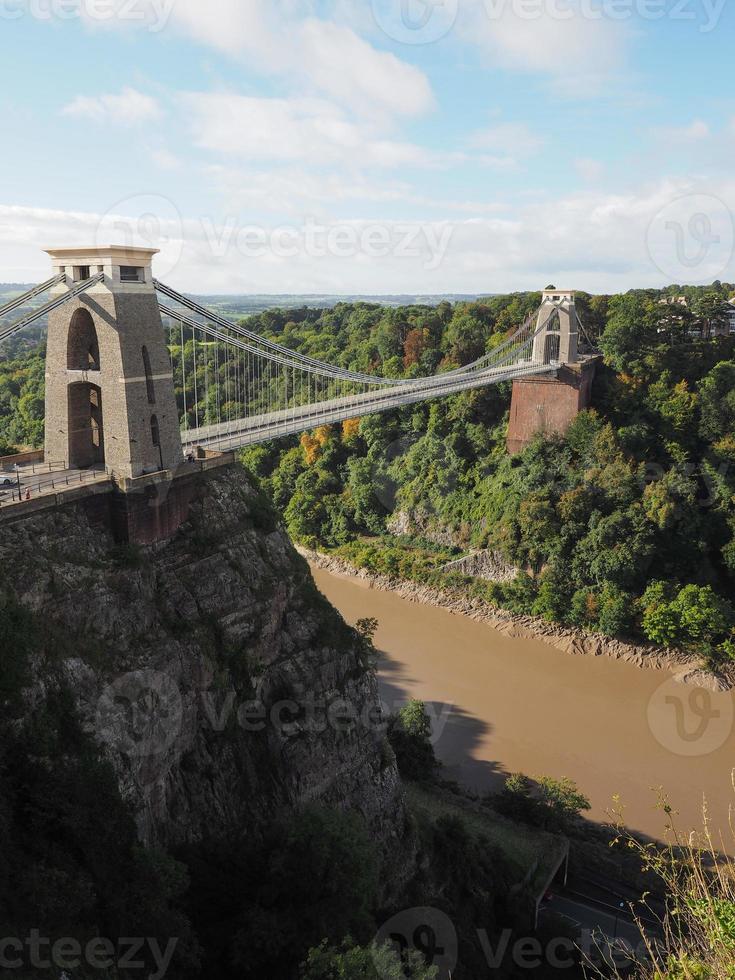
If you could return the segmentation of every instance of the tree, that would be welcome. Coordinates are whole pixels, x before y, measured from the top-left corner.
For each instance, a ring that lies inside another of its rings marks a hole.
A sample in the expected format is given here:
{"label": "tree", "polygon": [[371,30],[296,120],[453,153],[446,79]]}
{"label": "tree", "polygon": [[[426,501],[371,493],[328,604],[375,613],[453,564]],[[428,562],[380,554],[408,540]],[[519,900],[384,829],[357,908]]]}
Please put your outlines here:
{"label": "tree", "polygon": [[582,811],[587,811],[591,809],[591,804],[587,797],[580,792],[575,782],[567,777],[556,779],[546,776],[541,776],[537,782],[537,787],[541,809],[544,815],[543,826],[564,829],[572,822],[581,815]]}
{"label": "tree", "polygon": [[378,857],[362,817],[312,805],[293,816],[271,821],[262,835],[214,841],[206,839],[182,849],[191,874],[190,915],[207,955],[201,975],[226,980],[296,976],[306,951],[326,939],[328,944],[339,944],[346,935],[356,936],[361,941],[375,933],[371,911],[376,900]]}
{"label": "tree", "polygon": [[597,598],[598,604],[598,627],[601,632],[612,637],[623,635],[629,632],[632,625],[634,612],[634,596],[612,583],[606,582]]}
{"label": "tree", "polygon": [[610,301],[607,324],[600,341],[600,345],[608,364],[617,371],[635,373],[639,370],[644,352],[651,344],[655,327],[651,324],[650,303],[640,294],[627,294],[623,296],[616,296]]}
{"label": "tree", "polygon": [[706,292],[695,304],[694,313],[701,326],[702,336],[707,339],[727,325],[729,321],[730,306],[718,292]]}
{"label": "tree", "polygon": [[502,814],[554,830],[565,830],[584,811],[588,810],[592,807],[586,796],[580,792],[575,782],[567,777],[557,779],[547,776],[540,776],[533,781],[523,773],[515,773],[508,776],[502,793],[492,799],[493,804]]}
{"label": "tree", "polygon": [[511,773],[506,779],[502,792],[489,799],[492,804],[500,813],[512,819],[534,824],[538,823],[539,817],[539,801],[533,794],[533,783],[524,773]]}
{"label": "tree", "polygon": [[700,383],[700,404],[701,410],[700,433],[703,438],[711,442],[735,433],[735,361],[724,361],[717,364]]}
{"label": "tree", "polygon": [[360,427],[360,418],[353,418],[342,421],[342,438],[345,443],[350,443],[358,436]]}
{"label": "tree", "polygon": [[407,334],[404,344],[404,354],[403,361],[405,370],[409,368],[413,365],[419,363],[422,356],[429,346],[429,342],[428,331],[422,328],[414,327]]}
{"label": "tree", "polygon": [[428,967],[418,950],[409,950],[402,958],[391,945],[362,947],[353,944],[351,939],[347,938],[340,948],[329,947],[326,940],[318,947],[310,949],[306,962],[302,965],[301,980],[434,980],[438,975],[438,967]]}
{"label": "tree", "polygon": [[461,366],[465,365],[481,356],[485,350],[486,339],[490,331],[486,325],[477,316],[465,311],[456,311],[445,333],[443,344],[444,349],[452,362]]}
{"label": "tree", "polygon": [[388,739],[395,753],[399,769],[406,778],[421,781],[433,778],[437,764],[431,739],[432,733],[431,722],[423,702],[413,699],[388,720]]}
{"label": "tree", "polygon": [[659,580],[652,582],[645,592],[641,600],[643,610],[642,625],[645,635],[653,642],[663,645],[681,645],[711,655],[716,644],[725,642],[735,626],[735,612],[729,602],[715,593],[710,586],[687,585],[680,589],[671,583]]}

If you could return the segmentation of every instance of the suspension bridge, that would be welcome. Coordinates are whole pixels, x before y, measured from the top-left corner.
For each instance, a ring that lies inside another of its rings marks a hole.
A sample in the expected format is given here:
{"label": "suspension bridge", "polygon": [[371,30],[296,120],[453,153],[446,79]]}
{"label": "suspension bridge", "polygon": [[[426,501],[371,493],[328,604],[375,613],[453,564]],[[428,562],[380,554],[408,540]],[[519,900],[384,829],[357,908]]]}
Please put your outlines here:
{"label": "suspension bridge", "polygon": [[44,464],[50,472],[99,472],[114,480],[131,480],[166,471],[175,471],[187,459],[202,458],[324,425],[506,381],[555,376],[562,366],[579,363],[579,337],[583,332],[572,292],[545,290],[540,309],[483,356],[466,365],[426,377],[390,378],[321,361],[256,333],[154,278],[152,265],[155,249],[112,247],[49,249],[54,273],[49,279],[0,308],[0,357],[3,343],[45,320],[47,325]]}

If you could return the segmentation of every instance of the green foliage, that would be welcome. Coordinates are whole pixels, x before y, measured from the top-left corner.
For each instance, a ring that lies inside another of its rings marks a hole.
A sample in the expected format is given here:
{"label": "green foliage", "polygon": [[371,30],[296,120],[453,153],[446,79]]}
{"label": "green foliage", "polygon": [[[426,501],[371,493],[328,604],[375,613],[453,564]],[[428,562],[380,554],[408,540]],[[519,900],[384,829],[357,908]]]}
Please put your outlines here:
{"label": "green foliage", "polygon": [[301,980],[434,980],[438,974],[438,967],[427,967],[421,954],[414,950],[409,950],[404,961],[391,945],[362,947],[353,944],[348,938],[339,948],[329,947],[326,940],[309,951],[306,963],[302,965]]}
{"label": "green foliage", "polygon": [[729,602],[715,593],[709,585],[703,587],[690,584],[678,589],[675,584],[656,580],[646,590],[641,600],[643,630],[648,639],[658,644],[685,646],[715,659],[717,646],[722,645],[722,654],[729,656],[732,635],[735,630],[735,611]]}
{"label": "green foliage", "polygon": [[[198,951],[187,920],[180,910],[180,898],[187,885],[186,870],[164,854],[140,848],[133,816],[120,795],[115,774],[90,737],[83,732],[75,713],[73,698],[64,687],[49,677],[32,713],[25,712],[22,723],[14,724],[4,711],[0,719],[0,852],[4,872],[0,882],[0,930],[4,936],[28,936],[34,927],[50,938],[71,937],[83,944],[92,937],[153,936],[164,950],[170,937],[177,937],[176,969],[197,965]],[[152,970],[147,951],[140,952]],[[31,636],[43,636],[37,628]]]}
{"label": "green foliage", "polygon": [[[645,871],[653,873],[658,880],[660,890],[666,895],[666,911],[660,926],[660,937],[649,949],[653,954],[649,963],[641,966],[635,973],[636,980],[735,980],[735,867],[731,856],[733,839],[715,841],[707,821],[698,834],[688,829],[684,834],[672,823],[669,843],[664,849],[657,843],[643,843],[623,827],[620,813],[618,819],[619,840],[640,859]],[[665,797],[660,802],[668,813],[674,812]]]}
{"label": "green foliage", "polygon": [[365,939],[375,931],[371,913],[376,893],[377,858],[363,822],[357,816],[314,807],[304,811],[291,822],[276,821],[262,839],[206,843],[185,848],[180,856],[189,867],[192,881],[188,911],[206,952],[203,974],[227,980],[293,975],[309,947],[317,947],[325,938],[331,945],[350,935]]}
{"label": "green foliage", "polygon": [[[735,338],[712,336],[730,287],[716,282],[712,287],[638,291],[616,297],[578,297],[585,319],[606,355],[594,391],[595,408],[579,414],[564,437],[538,438],[516,457],[508,457],[503,446],[510,388],[494,387],[359,420],[346,435],[333,431],[325,442],[316,436],[250,453],[293,536],[308,545],[336,548],[343,557],[369,572],[440,587],[452,584],[493,605],[612,635],[646,636],[639,602],[654,579],[727,594],[735,580]],[[416,307],[390,311],[349,305],[294,323],[291,340],[302,336],[311,356],[337,356],[346,367],[381,370],[394,357],[420,372],[465,362],[481,348],[490,350],[533,311],[538,295],[522,294],[432,310]],[[450,555],[427,548],[414,537],[413,547],[384,538],[389,518],[399,512],[410,514],[424,537],[449,531],[459,548],[493,548],[521,570],[514,582],[490,583],[450,577],[439,571]],[[672,631],[657,629],[655,635],[714,649],[711,657],[729,658],[729,629],[708,640],[691,614]],[[686,295],[688,307],[670,298]]]}
{"label": "green foliage", "polygon": [[[594,409],[580,413],[564,437],[539,438],[512,459],[504,450],[511,385],[498,385],[363,418],[241,451],[242,462],[258,479],[292,537],[307,546],[332,548],[367,571],[438,587],[448,584],[499,607],[612,635],[643,636],[641,598],[654,580],[711,589],[718,596],[730,595],[735,584],[735,337],[714,336],[733,286],[717,282],[709,286],[634,291],[614,297],[578,295],[582,319],[605,353],[593,390]],[[355,370],[414,377],[444,371],[500,344],[538,306],[539,294],[521,293],[450,305],[385,308],[369,303],[342,303],[331,309],[270,310],[249,319],[249,328],[306,354]],[[43,380],[41,349],[0,365],[0,443],[38,442]],[[457,552],[429,547],[422,538],[445,540],[448,533],[459,550],[493,548],[521,571],[513,582],[489,583],[446,576],[439,570]],[[186,400],[190,424],[217,421],[213,379],[216,345],[212,344],[207,358],[197,358],[199,405]],[[707,650],[711,660],[729,658],[729,630],[710,640],[693,635],[703,628],[679,623],[655,633]],[[399,513],[412,519],[413,545],[385,540],[388,528]],[[252,506],[252,523],[267,530],[275,526],[275,514],[257,501]],[[217,369],[233,398],[239,398],[231,364],[220,356]],[[212,529],[200,528],[196,538],[204,552],[214,541]],[[283,396],[284,375],[274,372],[271,395]],[[195,368],[191,343],[183,351],[190,377]],[[183,353],[172,335],[174,364]]]}
{"label": "green foliage", "polygon": [[0,456],[10,454],[19,446],[37,448],[43,444],[44,424],[45,358],[45,348],[37,348],[32,352],[7,360],[0,360]]}
{"label": "green foliage", "polygon": [[700,433],[704,439],[713,442],[735,433],[735,361],[723,361],[716,365],[703,379],[700,386],[701,410]]}
{"label": "green foliage", "polygon": [[374,641],[374,637],[379,625],[377,619],[370,617],[366,617],[358,620],[355,626],[356,631],[361,641],[363,654],[363,664],[366,669],[373,670],[377,667],[378,654],[375,648]]}
{"label": "green foliage", "polygon": [[434,776],[438,765],[431,739],[432,733],[431,722],[423,702],[413,698],[393,716],[388,721],[388,739],[395,753],[400,772],[406,778],[418,781],[431,780]]}
{"label": "green foliage", "polygon": [[504,788],[501,793],[489,798],[489,802],[504,815],[553,831],[564,831],[584,812],[592,808],[589,800],[578,789],[574,781],[568,778],[556,779],[546,776],[539,777],[534,781],[522,773],[516,773],[507,776]]}
{"label": "green foliage", "polygon": [[537,788],[543,819],[543,826],[552,829],[563,829],[583,812],[591,809],[590,801],[578,789],[574,781],[569,778],[556,779],[546,776],[541,776],[537,782]]}

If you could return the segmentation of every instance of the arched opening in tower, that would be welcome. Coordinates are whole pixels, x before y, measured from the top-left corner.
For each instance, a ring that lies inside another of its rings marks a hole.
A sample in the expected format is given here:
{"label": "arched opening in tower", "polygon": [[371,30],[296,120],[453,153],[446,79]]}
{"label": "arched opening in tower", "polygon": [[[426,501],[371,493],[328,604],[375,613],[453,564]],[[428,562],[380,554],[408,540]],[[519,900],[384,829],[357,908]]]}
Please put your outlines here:
{"label": "arched opening in tower", "polygon": [[545,341],[544,364],[550,364],[559,361],[560,353],[560,333],[548,333]]}
{"label": "arched opening in tower", "polygon": [[71,370],[100,371],[100,358],[98,338],[93,319],[88,310],[80,307],[73,315],[69,327],[67,349],[67,368]]}
{"label": "arched opening in tower", "polygon": [[68,390],[69,408],[69,455],[68,464],[70,468],[87,468],[104,463],[104,432],[101,389],[97,385],[87,382],[79,382],[70,385]]}

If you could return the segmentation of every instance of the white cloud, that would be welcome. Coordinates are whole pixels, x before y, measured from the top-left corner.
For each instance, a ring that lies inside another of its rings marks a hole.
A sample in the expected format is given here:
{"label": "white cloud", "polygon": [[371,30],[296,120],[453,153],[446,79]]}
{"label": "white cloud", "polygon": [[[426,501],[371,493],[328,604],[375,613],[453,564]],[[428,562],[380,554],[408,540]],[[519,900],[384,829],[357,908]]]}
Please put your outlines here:
{"label": "white cloud", "polygon": [[285,16],[284,4],[277,0],[264,4],[258,0],[207,0],[206,5],[199,0],[176,0],[171,9],[171,22],[200,43],[216,48],[232,56],[246,54],[255,57],[264,64],[276,57],[277,63],[282,63],[283,55],[275,47],[277,18]]}
{"label": "white cloud", "polygon": [[233,154],[245,160],[271,160],[315,165],[338,164],[359,168],[368,167],[428,166],[441,164],[441,158],[413,144],[384,138],[372,126],[348,119],[340,109],[327,100],[311,98],[260,98],[231,93],[184,93],[179,98],[189,121],[196,145],[219,154]]}
{"label": "white cloud", "polygon": [[228,202],[229,207],[252,213],[262,211],[301,215],[308,213],[333,213],[335,206],[356,201],[379,203],[408,201],[412,195],[411,186],[403,181],[386,179],[373,180],[362,174],[341,172],[314,173],[289,165],[266,171],[254,169],[240,169],[214,164],[206,169],[217,194]]}
{"label": "white cloud", "polygon": [[600,180],[604,174],[605,170],[605,165],[599,160],[584,157],[576,159],[574,162],[575,169],[584,182],[594,183]]}
{"label": "white cloud", "polygon": [[233,58],[247,58],[248,66],[265,74],[285,76],[314,93],[321,93],[354,110],[372,115],[377,113],[411,115],[427,111],[433,104],[433,94],[427,77],[422,71],[391,54],[377,49],[348,26],[310,16],[312,4],[289,0],[206,0],[176,0],[171,9],[170,24],[200,43],[216,49]]}
{"label": "white cloud", "polygon": [[705,122],[701,120],[694,120],[690,125],[678,127],[660,127],[655,129],[655,135],[659,138],[671,143],[697,143],[707,139],[711,136],[711,131],[709,125]]}
{"label": "white cloud", "polygon": [[105,94],[94,96],[79,95],[61,110],[64,115],[85,119],[90,119],[98,123],[109,122],[125,125],[130,125],[155,119],[160,116],[161,110],[155,99],[131,87],[126,87],[118,94]]}
{"label": "white cloud", "polygon": [[165,147],[156,147],[151,152],[151,158],[156,166],[161,170],[170,171],[179,169],[182,165],[181,161],[178,157]]}
{"label": "white cloud", "polygon": [[348,28],[311,18],[300,27],[299,58],[310,81],[319,89],[337,100],[359,108],[369,114],[378,109],[404,115],[417,115],[432,107],[433,97],[429,81],[420,70],[401,61],[392,54],[378,51]]}
{"label": "white cloud", "polygon": [[[173,285],[194,292],[426,292],[488,292],[537,288],[549,281],[562,281],[571,287],[593,291],[624,291],[635,286],[662,285],[671,280],[655,264],[679,263],[682,273],[678,280],[694,282],[726,277],[728,260],[731,264],[732,228],[728,209],[735,209],[735,180],[726,179],[703,186],[688,180],[670,178],[620,194],[591,190],[540,201],[529,201],[509,212],[509,216],[460,216],[459,206],[453,222],[436,219],[436,206],[425,205],[426,220],[412,226],[437,239],[451,227],[448,249],[437,268],[426,268],[426,247],[415,255],[376,257],[361,253],[347,258],[300,249],[288,258],[268,251],[260,257],[244,256],[236,231],[224,217],[207,219],[191,214],[183,221],[161,219],[159,233],[176,260],[166,277]],[[29,208],[0,206],[0,266],[8,280],[37,282],[46,276],[49,264],[40,249],[49,244],[88,244],[98,236],[101,216]],[[686,233],[688,204],[700,213],[703,194],[709,195],[716,246],[702,266],[683,267],[681,255],[695,256],[702,242],[684,240],[683,247],[671,230],[672,219]],[[394,237],[402,232],[400,221],[356,219],[343,223],[361,232],[367,225],[380,226]],[[140,225],[139,214],[107,216],[119,239],[126,220],[134,232]],[[170,260],[166,251],[158,260],[160,268]],[[658,222],[661,232],[651,237],[649,229]]]}
{"label": "white cloud", "polygon": [[477,131],[470,136],[469,145],[475,148],[500,152],[510,159],[515,160],[537,153],[545,144],[545,139],[524,123],[517,122],[501,123],[501,124]]}
{"label": "white cloud", "polygon": [[624,63],[630,31],[625,24],[608,19],[587,17],[574,3],[557,5],[513,3],[502,0],[466,0],[457,26],[464,40],[478,45],[485,53],[493,66],[550,76],[557,92],[564,95],[585,98],[598,94],[606,79],[618,71]]}
{"label": "white cloud", "polygon": [[207,167],[205,172],[219,198],[226,201],[228,208],[248,214],[279,213],[302,217],[306,214],[322,216],[324,220],[358,201],[364,204],[393,204],[399,206],[410,205],[423,209],[440,210],[444,213],[494,214],[508,210],[508,203],[467,200],[443,199],[417,193],[410,183],[382,175],[380,179],[373,179],[361,173],[348,173],[342,170],[315,174],[296,166],[288,165],[264,171],[253,168],[241,169],[218,164]]}

